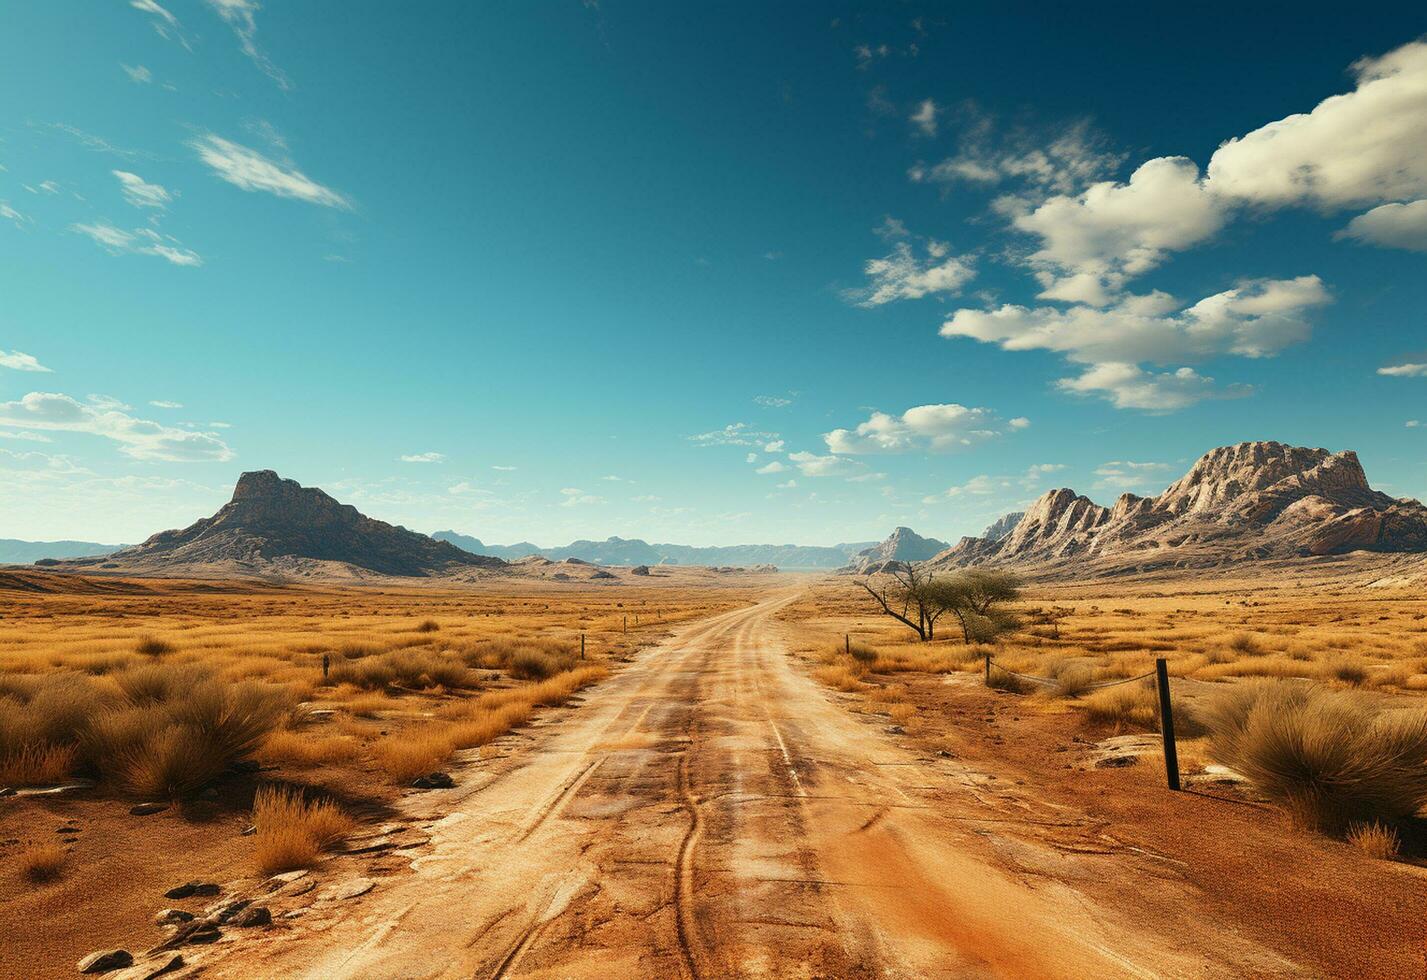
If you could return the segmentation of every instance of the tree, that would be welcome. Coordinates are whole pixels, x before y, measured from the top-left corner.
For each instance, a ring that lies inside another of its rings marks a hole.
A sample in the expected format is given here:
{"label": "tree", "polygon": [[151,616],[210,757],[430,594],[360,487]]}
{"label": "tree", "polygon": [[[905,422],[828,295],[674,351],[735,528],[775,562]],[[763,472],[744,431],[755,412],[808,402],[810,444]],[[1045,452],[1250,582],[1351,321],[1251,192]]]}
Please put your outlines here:
{"label": "tree", "polygon": [[931,602],[929,590],[934,580],[932,572],[907,562],[893,561],[884,564],[880,571],[892,580],[881,580],[877,589],[869,582],[859,582],[881,607],[882,611],[910,628],[924,641],[933,640],[936,620],[948,610]]}
{"label": "tree", "polygon": [[921,590],[922,601],[940,614],[950,611],[961,627],[965,644],[991,642],[1001,635],[1019,627],[1019,619],[1002,605],[1015,601],[1020,597],[1021,585],[1019,578],[1011,572],[973,569],[928,581]]}

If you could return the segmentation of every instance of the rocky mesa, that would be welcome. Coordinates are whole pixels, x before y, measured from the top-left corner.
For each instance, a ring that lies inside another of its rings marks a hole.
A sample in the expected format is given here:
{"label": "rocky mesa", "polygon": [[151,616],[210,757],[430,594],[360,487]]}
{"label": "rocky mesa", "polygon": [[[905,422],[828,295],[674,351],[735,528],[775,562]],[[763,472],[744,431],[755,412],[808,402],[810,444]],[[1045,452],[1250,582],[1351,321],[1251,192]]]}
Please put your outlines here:
{"label": "rocky mesa", "polygon": [[472,569],[501,568],[506,564],[498,558],[471,554],[448,543],[366,516],[350,505],[340,503],[320,489],[305,487],[268,469],[241,474],[231,500],[216,513],[180,530],[163,531],[140,544],[99,559],[63,563],[146,574],[329,574],[358,577],[368,574],[410,577]]}
{"label": "rocky mesa", "polygon": [[1053,489],[1036,500],[1008,529],[992,525],[999,536],[965,538],[932,560],[936,566],[1011,565],[1074,567],[1093,573],[1124,573],[1174,567],[1213,567],[1245,560],[1338,555],[1358,551],[1386,553],[1427,552],[1427,507],[1415,500],[1394,498],[1371,488],[1355,453],[1266,442],[1246,442],[1209,451],[1159,496],[1122,495],[1107,508],[1068,488]]}

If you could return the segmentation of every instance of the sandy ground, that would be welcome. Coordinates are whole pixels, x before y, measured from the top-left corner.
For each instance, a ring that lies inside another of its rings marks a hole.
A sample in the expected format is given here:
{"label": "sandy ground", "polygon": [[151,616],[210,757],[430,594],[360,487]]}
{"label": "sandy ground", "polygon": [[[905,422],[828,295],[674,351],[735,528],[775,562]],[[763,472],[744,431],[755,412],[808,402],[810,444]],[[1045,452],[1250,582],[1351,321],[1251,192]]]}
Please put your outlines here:
{"label": "sandy ground", "polygon": [[[406,977],[470,976],[593,977],[1167,977],[1320,975],[1223,921],[1184,877],[1166,873],[1163,854],[1086,852],[1046,844],[1045,824],[1063,826],[1069,839],[1084,834],[1081,813],[1032,799],[1027,788],[956,759],[933,756],[843,708],[790,657],[778,612],[798,596],[798,586],[772,591],[758,604],[683,627],[589,694],[588,704],[535,727],[494,764],[483,764],[455,790],[419,797],[430,842],[417,850],[411,868],[351,902],[320,902],[260,933],[191,951],[187,961],[209,976]],[[1179,908],[1173,916],[1146,916],[1136,893],[1153,894],[1156,908]],[[1107,876],[1123,879],[1115,889],[1091,888]]]}

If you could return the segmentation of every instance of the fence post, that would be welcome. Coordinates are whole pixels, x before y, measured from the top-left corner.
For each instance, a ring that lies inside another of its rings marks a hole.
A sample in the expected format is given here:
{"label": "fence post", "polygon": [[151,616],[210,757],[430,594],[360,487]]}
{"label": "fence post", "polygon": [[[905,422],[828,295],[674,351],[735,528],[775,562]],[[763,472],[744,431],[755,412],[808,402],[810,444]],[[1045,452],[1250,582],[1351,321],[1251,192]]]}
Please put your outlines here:
{"label": "fence post", "polygon": [[850,655],[850,634],[845,634],[845,654]]}
{"label": "fence post", "polygon": [[985,669],[984,680],[986,686],[990,687],[991,661],[991,657],[989,653],[984,656],[984,665]]}
{"label": "fence post", "polygon": [[322,669],[324,683],[328,680],[330,661],[329,654],[324,652],[322,659]]}
{"label": "fence post", "polygon": [[628,614],[626,613],[623,617],[623,632],[627,633],[628,621]]}
{"label": "fence post", "polygon": [[1167,780],[1169,789],[1176,792],[1181,789],[1177,758],[1169,680],[1165,658],[1156,658],[1156,682],[1158,690],[1160,723]]}
{"label": "fence post", "polygon": [[586,637],[584,633],[581,633],[580,638],[580,658],[583,662],[585,658],[585,653]]}

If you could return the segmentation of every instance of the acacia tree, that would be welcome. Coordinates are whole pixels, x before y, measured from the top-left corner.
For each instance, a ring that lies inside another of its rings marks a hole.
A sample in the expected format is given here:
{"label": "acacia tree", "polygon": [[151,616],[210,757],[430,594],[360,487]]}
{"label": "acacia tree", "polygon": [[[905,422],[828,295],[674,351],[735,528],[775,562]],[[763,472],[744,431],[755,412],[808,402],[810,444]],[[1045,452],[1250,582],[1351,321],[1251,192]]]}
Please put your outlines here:
{"label": "acacia tree", "polygon": [[1020,579],[1011,572],[977,569],[972,569],[928,581],[921,591],[922,600],[940,613],[949,612],[956,618],[962,630],[964,643],[989,642],[1019,626],[1019,619],[1003,606],[1018,599],[1021,591]]}
{"label": "acacia tree", "polygon": [[930,589],[934,581],[933,573],[908,562],[892,561],[884,564],[880,571],[887,577],[880,580],[876,589],[870,581],[859,583],[876,601],[884,613],[901,622],[915,632],[922,641],[933,640],[936,621],[948,609],[933,602]]}

